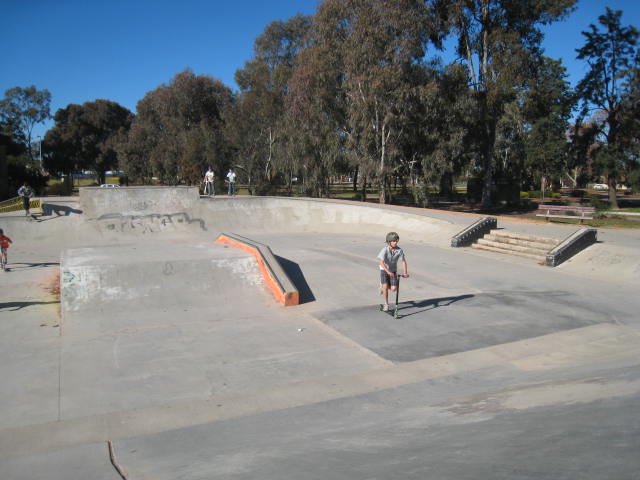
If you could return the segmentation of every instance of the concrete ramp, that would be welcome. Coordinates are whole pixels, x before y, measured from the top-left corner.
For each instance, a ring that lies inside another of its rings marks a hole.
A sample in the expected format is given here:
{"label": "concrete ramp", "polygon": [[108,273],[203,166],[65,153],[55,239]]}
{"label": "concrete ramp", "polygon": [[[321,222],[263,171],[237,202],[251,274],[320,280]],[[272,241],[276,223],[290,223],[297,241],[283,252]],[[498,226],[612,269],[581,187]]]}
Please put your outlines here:
{"label": "concrete ramp", "polygon": [[217,231],[227,230],[241,232],[275,232],[281,234],[307,232],[317,232],[341,235],[354,233],[360,235],[384,239],[387,232],[392,230],[398,232],[402,240],[411,240],[444,246],[448,246],[452,235],[460,228],[448,221],[423,215],[420,209],[414,211],[400,210],[377,205],[371,206],[361,203],[323,199],[280,198],[276,197],[235,197],[231,199],[213,199],[201,202],[194,216],[203,219],[208,230]]}
{"label": "concrete ramp", "polygon": [[87,224],[106,238],[112,239],[148,236],[155,237],[161,234],[213,235],[223,231],[243,232],[248,234],[260,232],[290,233],[313,232],[368,235],[382,239],[390,229],[398,232],[403,240],[411,240],[446,246],[459,227],[449,221],[426,215],[423,209],[399,209],[389,206],[370,205],[355,202],[320,199],[277,197],[220,197],[199,199],[196,187],[126,187],[114,189],[84,188],[80,193],[80,206]]}
{"label": "concrete ramp", "polygon": [[198,310],[214,313],[219,317],[234,311],[239,301],[249,295],[257,302],[265,305],[273,303],[263,284],[263,280],[254,257],[246,252],[213,243],[194,243],[160,242],[151,248],[143,244],[134,244],[93,248],[66,249],[61,256],[61,303],[64,333],[88,328],[93,319],[114,329],[132,327],[137,322],[142,322],[158,313],[173,313],[177,322],[186,317],[184,312]]}

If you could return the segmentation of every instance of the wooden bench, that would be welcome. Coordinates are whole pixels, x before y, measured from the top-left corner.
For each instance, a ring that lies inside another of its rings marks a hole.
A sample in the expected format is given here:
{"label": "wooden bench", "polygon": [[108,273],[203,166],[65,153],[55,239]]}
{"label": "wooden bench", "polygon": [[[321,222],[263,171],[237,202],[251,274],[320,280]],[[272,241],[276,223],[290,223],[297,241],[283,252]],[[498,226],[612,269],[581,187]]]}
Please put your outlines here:
{"label": "wooden bench", "polygon": [[[593,219],[593,215],[595,212],[595,207],[568,206],[562,205],[547,205],[541,204],[538,208],[538,212],[535,216],[544,217],[548,220],[550,218],[557,218],[578,219],[581,224],[584,219]],[[573,215],[568,214],[573,211]]]}

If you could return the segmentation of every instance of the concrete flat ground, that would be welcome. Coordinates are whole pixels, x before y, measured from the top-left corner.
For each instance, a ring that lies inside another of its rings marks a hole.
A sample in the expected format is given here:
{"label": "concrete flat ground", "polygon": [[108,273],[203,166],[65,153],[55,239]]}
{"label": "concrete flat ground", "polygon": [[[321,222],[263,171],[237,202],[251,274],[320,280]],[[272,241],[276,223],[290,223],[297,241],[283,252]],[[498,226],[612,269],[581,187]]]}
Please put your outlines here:
{"label": "concrete flat ground", "polygon": [[[401,238],[411,277],[401,281],[398,320],[378,309],[376,254],[385,243],[359,209],[347,212],[362,222],[342,229],[315,223],[288,229],[286,217],[274,226],[255,200],[249,206],[241,199],[206,199],[189,215],[202,221],[203,229],[144,236],[106,234],[87,221],[73,198],[51,200],[59,209],[32,222],[16,216],[0,218],[0,227],[15,241],[9,252],[10,272],[0,274],[0,477],[4,479],[120,479],[147,479],[424,479],[547,479],[638,479],[640,470],[640,299],[637,293],[640,275],[639,233],[624,231],[599,231],[600,241],[558,268],[548,268],[526,259],[446,246],[448,234],[473,222],[474,217],[418,211],[438,228],[430,237],[400,230],[403,222],[414,223],[416,212],[396,208]],[[262,285],[256,263],[245,252],[212,242],[221,231],[234,231],[268,244],[300,291],[301,306],[283,308]],[[61,264],[84,283],[60,304],[55,287]],[[573,230],[548,224],[512,224],[499,222],[505,228],[564,238]],[[251,213],[251,222],[227,214],[242,208]]]}

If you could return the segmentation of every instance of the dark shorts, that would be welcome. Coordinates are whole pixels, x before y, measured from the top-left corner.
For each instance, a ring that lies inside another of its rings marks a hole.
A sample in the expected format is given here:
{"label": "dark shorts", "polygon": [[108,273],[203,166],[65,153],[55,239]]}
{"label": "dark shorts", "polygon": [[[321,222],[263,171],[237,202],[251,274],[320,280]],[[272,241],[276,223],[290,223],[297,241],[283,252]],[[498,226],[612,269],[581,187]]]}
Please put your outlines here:
{"label": "dark shorts", "polygon": [[390,287],[393,286],[397,286],[398,284],[398,273],[394,271],[395,275],[393,277],[389,276],[384,270],[380,270],[380,281],[381,285],[386,284]]}

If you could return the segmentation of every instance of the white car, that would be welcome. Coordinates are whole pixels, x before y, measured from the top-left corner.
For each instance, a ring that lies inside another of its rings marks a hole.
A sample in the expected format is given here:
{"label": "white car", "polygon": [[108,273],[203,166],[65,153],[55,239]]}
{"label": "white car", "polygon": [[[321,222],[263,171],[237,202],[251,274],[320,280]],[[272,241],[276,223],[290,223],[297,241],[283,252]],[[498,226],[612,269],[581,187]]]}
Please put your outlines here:
{"label": "white car", "polygon": [[593,187],[594,190],[608,190],[609,188],[607,184],[594,184]]}
{"label": "white car", "polygon": [[101,183],[100,188],[120,188],[120,185],[116,184],[102,184]]}

